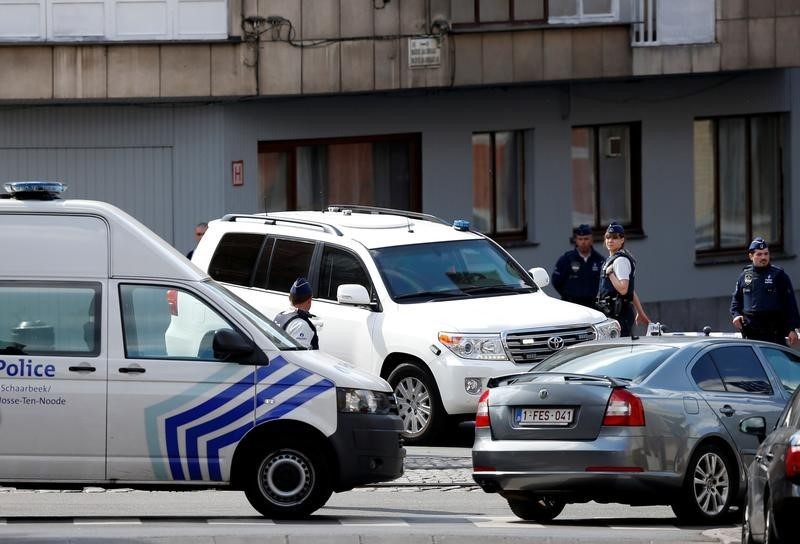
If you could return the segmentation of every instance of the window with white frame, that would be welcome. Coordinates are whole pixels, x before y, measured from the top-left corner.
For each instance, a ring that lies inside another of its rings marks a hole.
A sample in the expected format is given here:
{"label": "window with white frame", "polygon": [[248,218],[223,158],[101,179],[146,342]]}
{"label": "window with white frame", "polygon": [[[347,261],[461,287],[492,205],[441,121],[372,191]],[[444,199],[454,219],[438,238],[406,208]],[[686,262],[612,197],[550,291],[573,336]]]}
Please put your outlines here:
{"label": "window with white frame", "polygon": [[113,41],[227,39],[228,9],[226,0],[16,0],[9,2],[0,0],[0,41]]}
{"label": "window with white frame", "polygon": [[619,16],[619,0],[550,0],[549,5],[549,22],[582,22],[616,20]]}

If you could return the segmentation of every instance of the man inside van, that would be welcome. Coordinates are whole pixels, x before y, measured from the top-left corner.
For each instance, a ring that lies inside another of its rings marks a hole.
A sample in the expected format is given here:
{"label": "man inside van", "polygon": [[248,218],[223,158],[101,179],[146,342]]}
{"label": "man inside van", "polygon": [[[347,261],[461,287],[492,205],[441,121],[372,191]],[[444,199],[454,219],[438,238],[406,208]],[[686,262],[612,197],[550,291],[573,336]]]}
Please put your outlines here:
{"label": "man inside van", "polygon": [[312,289],[308,281],[304,277],[299,277],[290,288],[289,298],[292,308],[277,315],[273,320],[299,343],[306,348],[319,349],[317,329],[310,318],[316,317],[309,312],[312,301]]}

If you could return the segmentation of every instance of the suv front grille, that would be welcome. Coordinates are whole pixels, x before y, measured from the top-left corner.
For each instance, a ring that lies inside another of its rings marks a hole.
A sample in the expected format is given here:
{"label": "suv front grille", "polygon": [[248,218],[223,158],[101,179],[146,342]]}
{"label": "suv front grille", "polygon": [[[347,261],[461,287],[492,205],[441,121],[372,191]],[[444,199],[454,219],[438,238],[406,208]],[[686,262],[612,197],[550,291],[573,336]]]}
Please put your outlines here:
{"label": "suv front grille", "polygon": [[578,343],[595,339],[594,329],[590,326],[509,332],[504,335],[503,340],[507,352],[515,363],[520,364],[537,363],[553,353],[567,347]]}

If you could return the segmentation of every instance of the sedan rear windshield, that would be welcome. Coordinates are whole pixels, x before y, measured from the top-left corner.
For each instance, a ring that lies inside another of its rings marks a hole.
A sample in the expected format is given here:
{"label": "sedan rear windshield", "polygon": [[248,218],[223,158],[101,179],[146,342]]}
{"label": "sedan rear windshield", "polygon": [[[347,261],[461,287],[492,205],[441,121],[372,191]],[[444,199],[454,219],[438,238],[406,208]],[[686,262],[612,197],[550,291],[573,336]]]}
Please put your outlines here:
{"label": "sedan rear windshield", "polygon": [[396,246],[372,250],[372,254],[392,299],[399,303],[432,301],[485,296],[506,295],[535,292],[537,288],[523,268],[508,254],[487,239],[479,239]]}
{"label": "sedan rear windshield", "polygon": [[536,372],[549,371],[596,376],[605,376],[638,382],[643,380],[671,355],[676,351],[677,347],[661,345],[583,345],[556,353],[533,368]]}

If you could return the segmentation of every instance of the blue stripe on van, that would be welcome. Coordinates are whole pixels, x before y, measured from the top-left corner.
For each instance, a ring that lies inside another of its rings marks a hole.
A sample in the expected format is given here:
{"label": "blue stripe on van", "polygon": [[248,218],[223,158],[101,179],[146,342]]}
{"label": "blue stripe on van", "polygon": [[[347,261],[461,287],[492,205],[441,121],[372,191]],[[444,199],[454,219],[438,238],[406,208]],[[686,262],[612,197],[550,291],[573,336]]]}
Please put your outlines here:
{"label": "blue stripe on van", "polygon": [[[188,427],[184,434],[185,438],[186,456],[188,463],[189,480],[198,480],[202,479],[199,453],[200,439],[221,429],[257,409],[257,405],[255,405],[252,396],[215,418],[193,427]],[[313,374],[303,369],[298,369],[283,378],[278,382],[266,388],[263,394],[268,398],[274,397]]]}
{"label": "blue stripe on van", "polygon": [[216,386],[221,382],[226,382],[242,369],[237,364],[225,367],[208,378],[206,382],[197,384],[189,389],[182,395],[168,399],[145,409],[145,430],[149,456],[151,460],[154,474],[157,480],[168,480],[170,476],[166,465],[162,460],[164,456],[159,435],[158,419],[162,415],[176,410],[184,403],[184,399],[204,396],[206,392]]}
{"label": "blue stripe on van", "polygon": [[[164,433],[166,444],[166,451],[172,480],[186,480],[182,466],[179,439],[179,427],[196,420],[226,404],[236,397],[254,386],[254,381],[258,381],[280,369],[288,363],[281,357],[277,357],[267,366],[259,367],[255,372],[250,374],[235,384],[228,387],[220,393],[206,400],[199,405],[167,418],[164,424]],[[185,394],[180,396],[186,398]]]}
{"label": "blue stripe on van", "polygon": [[[259,417],[257,423],[278,419],[317,396],[334,387],[333,383],[325,378],[304,389]],[[207,445],[208,470],[211,480],[222,480],[219,455],[219,451],[225,447],[240,441],[254,425],[248,422],[240,427],[209,441]],[[268,398],[268,389],[258,394],[258,401],[262,403],[264,398]]]}

